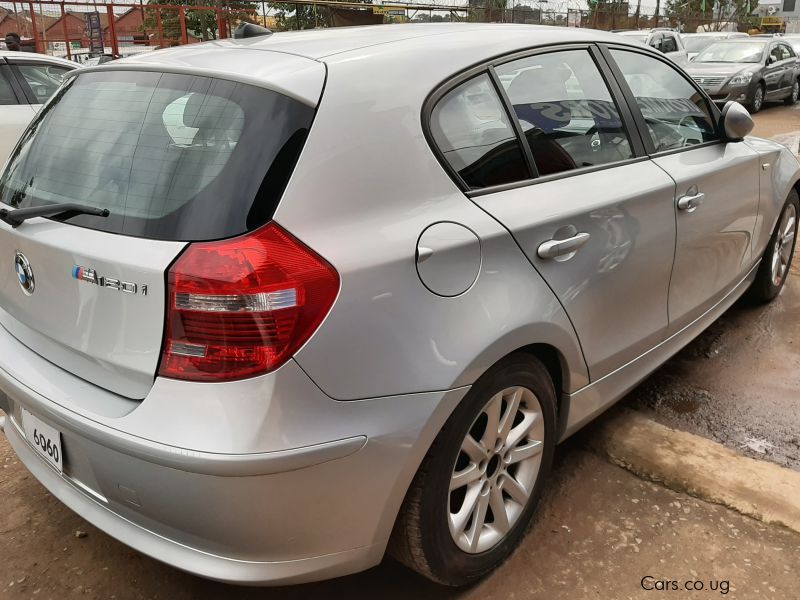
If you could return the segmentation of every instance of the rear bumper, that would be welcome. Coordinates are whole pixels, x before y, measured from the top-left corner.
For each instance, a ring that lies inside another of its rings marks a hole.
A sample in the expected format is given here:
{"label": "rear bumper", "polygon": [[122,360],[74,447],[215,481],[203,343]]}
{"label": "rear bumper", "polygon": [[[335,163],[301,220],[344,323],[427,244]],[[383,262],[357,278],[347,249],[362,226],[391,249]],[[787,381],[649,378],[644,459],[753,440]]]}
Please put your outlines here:
{"label": "rear bumper", "polygon": [[[20,459],[40,482],[66,505],[99,528],[133,548],[185,571],[221,581],[249,584],[297,583],[344,575],[373,566],[381,560],[398,509],[410,481],[437,431],[466,389],[341,403],[324,396],[293,361],[269,376],[232,384],[190,385],[158,380],[144,402],[131,404],[67,374],[29,351],[0,327],[0,404],[7,408],[5,434]],[[61,431],[65,474],[59,474],[45,462],[25,439],[20,420],[22,407]],[[107,405],[97,404],[104,393]]]}

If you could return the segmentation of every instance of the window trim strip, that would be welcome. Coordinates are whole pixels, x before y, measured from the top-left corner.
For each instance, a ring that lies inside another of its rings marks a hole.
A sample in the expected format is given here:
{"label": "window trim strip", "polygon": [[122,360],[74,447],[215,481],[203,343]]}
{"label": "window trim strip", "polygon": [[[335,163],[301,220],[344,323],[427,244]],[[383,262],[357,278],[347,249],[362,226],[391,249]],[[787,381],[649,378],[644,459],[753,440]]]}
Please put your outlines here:
{"label": "window trim strip", "polygon": [[506,91],[495,70],[494,65],[488,66],[488,73],[497,93],[507,117],[512,124],[516,136],[522,149],[531,179],[536,179],[539,175],[538,168],[535,162],[531,146],[525,135],[518,117],[511,103]]}

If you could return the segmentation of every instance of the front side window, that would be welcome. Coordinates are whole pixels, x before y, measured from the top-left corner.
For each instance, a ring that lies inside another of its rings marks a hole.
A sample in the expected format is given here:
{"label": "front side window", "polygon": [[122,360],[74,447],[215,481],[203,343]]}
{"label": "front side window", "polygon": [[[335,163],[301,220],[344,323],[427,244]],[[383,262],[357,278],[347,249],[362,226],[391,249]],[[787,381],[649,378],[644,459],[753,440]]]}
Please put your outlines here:
{"label": "front side window", "polygon": [[47,101],[60,86],[63,81],[63,76],[71,69],[58,65],[34,64],[17,64],[16,66],[30,87],[39,103],[43,103]]}
{"label": "front side window", "polygon": [[24,134],[0,181],[0,201],[15,208],[72,202],[110,210],[109,218],[70,214],[62,218],[73,224],[103,231],[153,239],[188,241],[224,238],[248,232],[270,220],[303,145],[314,114],[313,108],[273,91],[234,82],[200,76],[128,71],[108,71],[100,73],[85,73],[67,82]]}
{"label": "front side window", "polygon": [[539,174],[546,175],[587,167],[602,165],[632,158],[633,154],[628,136],[622,124],[619,112],[599,71],[587,50],[570,50],[532,56],[498,66],[496,70],[531,147]]}
{"label": "front side window", "polygon": [[470,80],[447,93],[436,105],[431,113],[430,126],[432,137],[449,165],[457,173],[470,189],[477,189],[524,180],[531,177],[518,139],[501,101],[487,74],[483,74]]}
{"label": "front side window", "polygon": [[657,59],[637,53],[623,50],[612,50],[611,52],[625,79],[645,120],[649,134],[656,152],[672,150],[712,141],[719,139],[709,105],[701,93],[672,67]]}

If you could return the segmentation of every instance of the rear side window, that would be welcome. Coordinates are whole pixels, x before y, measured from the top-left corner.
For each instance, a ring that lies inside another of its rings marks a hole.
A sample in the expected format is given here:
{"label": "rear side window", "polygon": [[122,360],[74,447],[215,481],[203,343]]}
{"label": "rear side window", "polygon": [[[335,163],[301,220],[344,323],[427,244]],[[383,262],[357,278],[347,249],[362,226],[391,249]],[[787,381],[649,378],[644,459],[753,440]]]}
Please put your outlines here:
{"label": "rear side window", "polygon": [[468,81],[447,93],[436,105],[431,113],[430,128],[434,141],[449,165],[472,190],[529,179],[531,175],[524,159],[522,148],[500,99],[488,76],[484,74]]}
{"label": "rear side window", "polygon": [[674,68],[655,58],[629,51],[613,50],[611,52],[629,87],[644,118],[656,152],[678,149],[719,139],[709,106],[703,95]]}
{"label": "rear side window", "polygon": [[584,50],[572,50],[532,56],[498,66],[496,70],[531,147],[539,174],[546,175],[621,161],[633,156],[628,136],[622,125],[620,115],[607,87],[588,51]]}
{"label": "rear side window", "polygon": [[110,210],[111,216],[104,218],[85,215],[67,215],[67,222],[104,231],[154,239],[189,241],[230,237],[255,229],[270,219],[298,157],[314,115],[314,109],[277,92],[233,82],[198,76],[126,71],[81,74],[66,84],[24,135],[0,182],[0,201],[18,208],[71,201]]}

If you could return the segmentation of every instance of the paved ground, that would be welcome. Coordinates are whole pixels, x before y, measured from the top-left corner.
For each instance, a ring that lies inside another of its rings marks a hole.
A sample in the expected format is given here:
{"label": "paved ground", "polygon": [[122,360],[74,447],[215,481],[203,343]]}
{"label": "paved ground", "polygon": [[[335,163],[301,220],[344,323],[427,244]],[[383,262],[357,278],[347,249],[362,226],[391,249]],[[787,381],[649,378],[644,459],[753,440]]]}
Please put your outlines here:
{"label": "paved ground", "polygon": [[[130,550],[85,523],[51,497],[16,460],[4,438],[0,435],[0,598],[149,598],[182,599],[287,598],[497,598],[555,599],[596,598],[791,598],[800,596],[793,571],[800,546],[800,535],[761,523],[639,479],[587,451],[591,428],[559,449],[555,479],[532,532],[514,557],[490,578],[474,588],[458,592],[442,590],[389,561],[367,573],[315,585],[269,590],[242,589],[208,582],[171,569]],[[766,310],[737,305],[704,335],[664,367],[624,402],[645,409],[660,420],[796,468],[800,465],[800,413],[793,410],[800,386],[798,309],[800,305],[800,273],[796,269],[783,296]],[[788,144],[800,143],[800,110],[769,107],[756,117],[760,134],[775,137]],[[682,588],[687,581],[703,582],[704,590],[688,593]],[[676,581],[659,594],[655,580]]]}
{"label": "paved ground", "polygon": [[[740,301],[703,334],[652,376],[626,399],[625,404],[646,411],[658,421],[670,426],[708,437],[751,456],[764,458],[800,471],[800,302],[800,259],[796,258],[784,292],[774,303],[765,307],[754,307]],[[797,152],[800,141],[800,105],[790,108],[779,105],[770,105],[755,116],[755,135],[777,139]]]}

